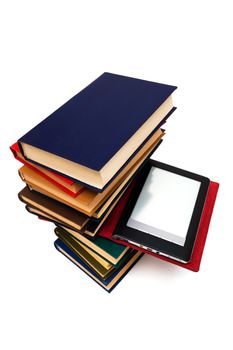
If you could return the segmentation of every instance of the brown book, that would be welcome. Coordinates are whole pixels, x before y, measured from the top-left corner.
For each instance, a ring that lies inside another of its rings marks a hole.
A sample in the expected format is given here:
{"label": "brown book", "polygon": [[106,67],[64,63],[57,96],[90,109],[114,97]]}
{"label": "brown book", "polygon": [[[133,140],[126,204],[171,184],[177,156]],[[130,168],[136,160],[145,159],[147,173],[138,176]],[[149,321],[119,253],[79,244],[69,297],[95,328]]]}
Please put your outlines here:
{"label": "brown book", "polygon": [[53,199],[30,190],[26,187],[21,191],[20,191],[18,195],[20,200],[27,204],[36,208],[42,211],[60,221],[64,222],[72,227],[74,227],[80,231],[89,220],[89,217],[82,213],[78,212],[78,211],[59,202],[54,200]]}
{"label": "brown book", "polygon": [[[138,153],[128,164],[105,191],[99,193],[89,190],[83,191],[78,197],[74,198],[71,197],[49,182],[31,169],[25,166],[19,169],[19,173],[22,179],[33,189],[39,192],[65,204],[89,216],[94,216],[95,218],[99,218],[115,199],[116,197],[135,173],[156,146],[164,133],[160,128],[141,149]],[[97,210],[101,207],[101,210]]]}
{"label": "brown book", "polygon": [[[36,207],[27,204],[26,207],[27,211],[40,217],[50,221],[53,222],[58,225],[65,226],[80,233],[85,234],[92,237],[96,235],[98,231],[106,220],[113,209],[122,196],[126,189],[125,189],[118,197],[114,203],[109,208],[101,219],[97,221],[90,218],[89,219],[85,225],[80,229],[75,224],[71,225],[71,223],[68,224],[63,218],[63,221],[61,217],[59,220],[57,215],[56,218],[49,207],[46,214],[44,210],[39,209]],[[66,209],[69,210],[69,207],[66,206]],[[52,213],[48,215],[48,211]],[[74,209],[70,208],[72,212]],[[61,202],[60,205],[62,205]]]}

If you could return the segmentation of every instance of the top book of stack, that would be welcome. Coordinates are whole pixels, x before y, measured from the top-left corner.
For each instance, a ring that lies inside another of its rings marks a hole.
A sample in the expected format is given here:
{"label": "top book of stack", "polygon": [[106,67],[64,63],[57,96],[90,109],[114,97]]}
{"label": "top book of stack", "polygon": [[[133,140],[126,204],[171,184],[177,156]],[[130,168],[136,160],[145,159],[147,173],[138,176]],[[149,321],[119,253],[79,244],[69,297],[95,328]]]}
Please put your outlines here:
{"label": "top book of stack", "polygon": [[130,160],[137,154],[140,149],[167,119],[174,109],[171,95],[177,87],[108,73],[103,74],[18,140],[18,144],[24,157],[28,160],[43,167],[47,168],[97,191],[102,192],[124,168]]}

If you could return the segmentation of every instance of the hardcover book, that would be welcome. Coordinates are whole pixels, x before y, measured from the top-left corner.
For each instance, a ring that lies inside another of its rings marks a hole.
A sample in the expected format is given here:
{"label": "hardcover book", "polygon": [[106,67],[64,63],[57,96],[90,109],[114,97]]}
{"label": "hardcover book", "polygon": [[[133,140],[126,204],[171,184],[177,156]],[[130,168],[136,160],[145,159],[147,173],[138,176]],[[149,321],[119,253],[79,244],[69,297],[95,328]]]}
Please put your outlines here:
{"label": "hardcover book", "polygon": [[130,249],[120,243],[113,242],[112,240],[105,238],[97,236],[93,238],[86,237],[83,235],[73,230],[63,227],[58,226],[60,227],[57,227],[57,232],[63,233],[65,234],[69,234],[77,240],[85,245],[93,251],[114,265],[118,264],[119,262],[127,252]]}
{"label": "hardcover book", "polygon": [[76,183],[72,180],[66,177],[62,176],[57,173],[39,166],[26,160],[23,156],[17,143],[16,143],[9,147],[15,158],[25,165],[33,170],[50,182],[55,185],[63,191],[70,195],[70,196],[75,197],[85,190],[85,187],[78,183]]}
{"label": "hardcover book", "polygon": [[132,253],[133,249],[129,249],[116,265],[111,264],[106,260],[88,247],[80,242],[71,235],[64,231],[65,230],[60,230],[56,227],[55,233],[76,255],[96,273],[104,280],[114,273],[115,270],[125,263],[125,262]]}
{"label": "hardcover book", "polygon": [[113,274],[105,280],[102,279],[70,249],[58,238],[54,243],[56,249],[70,260],[96,282],[107,291],[111,292],[116,286],[125,276],[136,263],[143,255],[141,252],[133,251],[130,254],[128,260],[124,261],[126,262],[113,272]]}
{"label": "hardcover book", "polygon": [[104,192],[100,193],[87,189],[83,190],[76,198],[72,198],[56,186],[48,181],[30,168],[23,166],[19,171],[21,178],[35,190],[63,203],[89,216],[94,216],[98,218],[102,215],[103,210],[97,214],[94,213],[105,203],[105,210],[112,202],[132,177],[139,169],[158,145],[161,138],[165,133],[159,129],[148,142],[141,149],[137,156],[128,163],[124,170],[111,184]]}
{"label": "hardcover book", "polygon": [[101,192],[112,180],[119,170],[123,168],[132,155],[135,155],[144,141],[170,114],[174,109],[171,95],[177,87],[123,76],[109,73],[104,73],[93,82],[18,140],[18,143],[25,158],[42,166],[50,168],[55,171],[76,180]]}
{"label": "hardcover book", "polygon": [[[95,236],[108,217],[111,212],[120,199],[123,194],[126,190],[125,188],[119,195],[116,199],[110,206],[106,212],[101,218],[102,219],[97,220],[93,218],[89,218],[86,222],[81,228],[73,221],[67,219],[67,211],[69,211],[69,207],[65,205],[65,210],[60,216],[58,212],[54,212],[49,204],[45,202],[43,207],[39,203],[34,200],[34,206],[27,204],[26,209],[29,213],[36,215],[39,219],[43,219],[47,221],[53,222],[55,225],[59,225],[64,226],[71,229],[83,234],[93,237]],[[70,213],[72,218],[73,209],[72,208]],[[27,200],[24,195],[24,201],[26,204]],[[34,195],[35,191],[28,191]],[[60,204],[60,210],[62,207],[62,203],[58,203]],[[22,198],[23,196],[21,196],[21,200]]]}
{"label": "hardcover book", "polygon": [[21,191],[19,192],[18,196],[21,201],[28,205],[32,206],[45,213],[51,216],[56,220],[60,220],[71,226],[73,226],[80,231],[88,221],[89,217],[65,205],[46,196],[40,194],[34,191],[30,191],[27,186]]}
{"label": "hardcover book", "polygon": [[109,215],[122,196],[126,189],[119,194],[119,195],[115,202],[112,204],[100,220],[96,220],[95,218],[89,218],[89,219],[86,223],[81,229],[76,226],[78,225],[73,224],[70,222],[68,223],[66,219],[61,217],[61,215],[59,219],[56,214],[55,212],[53,216],[51,210],[49,210],[50,214],[50,215],[46,213],[46,212],[36,208],[31,205],[26,205],[26,210],[30,213],[36,215],[39,219],[43,219],[47,221],[53,222],[55,225],[59,225],[64,226],[71,229],[88,236],[94,237],[102,226],[109,216]]}
{"label": "hardcover book", "polygon": [[79,242],[72,236],[56,228],[55,230],[55,234],[64,242],[69,249],[73,251],[74,254],[78,255],[78,257],[94,271],[98,276],[104,280],[112,274],[114,270],[114,265],[112,265],[86,246]]}

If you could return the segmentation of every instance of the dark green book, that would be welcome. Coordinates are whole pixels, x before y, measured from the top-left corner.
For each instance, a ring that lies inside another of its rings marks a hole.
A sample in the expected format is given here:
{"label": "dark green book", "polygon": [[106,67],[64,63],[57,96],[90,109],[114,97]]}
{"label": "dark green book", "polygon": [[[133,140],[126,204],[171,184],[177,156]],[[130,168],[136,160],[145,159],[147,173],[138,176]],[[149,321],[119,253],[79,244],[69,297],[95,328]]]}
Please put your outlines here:
{"label": "dark green book", "polygon": [[[61,229],[57,228],[56,227],[55,232],[58,238],[59,238],[76,254],[93,270],[98,274],[100,278],[105,279],[109,276],[114,269],[114,266],[108,262],[98,255],[99,259],[95,257],[94,252],[92,256],[92,250],[91,250],[86,246],[81,243],[74,237],[67,232]],[[86,250],[87,248],[89,252]]]}
{"label": "dark green book", "polygon": [[125,276],[136,263],[143,255],[142,253],[135,250],[132,250],[129,255],[125,262],[118,268],[114,269],[114,273],[105,280],[100,279],[98,275],[86,264],[75,254],[64,243],[61,239],[57,239],[54,243],[57,250],[65,256],[77,266],[102,287],[107,291],[111,292],[116,286]]}
{"label": "dark green book", "polygon": [[91,237],[87,237],[73,230],[59,225],[57,229],[59,233],[65,232],[64,231],[69,233],[69,234],[88,247],[96,253],[111,263],[111,264],[116,265],[126,253],[129,249],[129,248],[120,244],[114,242],[106,238],[96,236],[92,238]]}

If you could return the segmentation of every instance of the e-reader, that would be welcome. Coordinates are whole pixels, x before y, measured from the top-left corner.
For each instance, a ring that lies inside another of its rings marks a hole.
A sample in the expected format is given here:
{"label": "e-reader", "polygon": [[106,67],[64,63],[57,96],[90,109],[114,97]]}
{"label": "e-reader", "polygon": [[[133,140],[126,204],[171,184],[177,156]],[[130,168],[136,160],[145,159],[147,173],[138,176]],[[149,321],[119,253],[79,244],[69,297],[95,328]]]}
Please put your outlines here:
{"label": "e-reader", "polygon": [[210,180],[203,176],[193,173],[159,162],[150,159],[145,166],[139,175],[138,179],[112,237],[124,240],[135,245],[162,255],[171,257],[186,263],[190,260],[209,185]]}

